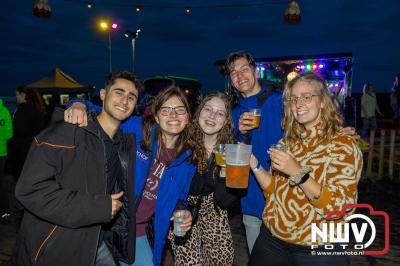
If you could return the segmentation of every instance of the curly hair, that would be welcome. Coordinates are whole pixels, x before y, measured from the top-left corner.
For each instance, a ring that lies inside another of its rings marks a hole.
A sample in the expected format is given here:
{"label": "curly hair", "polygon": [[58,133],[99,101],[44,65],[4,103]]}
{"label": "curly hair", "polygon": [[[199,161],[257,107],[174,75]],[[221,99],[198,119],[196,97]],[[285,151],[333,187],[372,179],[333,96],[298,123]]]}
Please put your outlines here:
{"label": "curly hair", "polygon": [[301,82],[308,82],[314,89],[316,94],[320,96],[324,106],[321,110],[320,116],[321,128],[323,134],[329,141],[339,130],[343,123],[343,119],[339,111],[338,104],[336,100],[332,96],[326,84],[325,80],[316,75],[311,73],[302,74],[287,82],[283,93],[284,113],[284,117],[282,121],[282,127],[284,130],[284,135],[283,140],[289,147],[293,148],[296,143],[301,140],[301,133],[306,130],[304,126],[295,120],[291,110],[291,104],[289,100],[292,90],[296,83]]}
{"label": "curly hair", "polygon": [[219,98],[224,102],[226,110],[226,117],[227,119],[225,124],[218,133],[217,139],[217,143],[225,144],[229,143],[233,143],[234,139],[233,134],[233,121],[232,117],[230,101],[229,97],[225,94],[220,92],[213,92],[206,95],[201,102],[198,107],[195,113],[193,121],[188,127],[189,131],[189,144],[193,152],[192,160],[197,164],[197,170],[199,173],[203,173],[207,170],[208,164],[208,156],[206,148],[204,145],[204,133],[200,126],[199,121],[200,114],[203,108],[207,102],[214,98]]}
{"label": "curly hair", "polygon": [[[151,107],[152,115],[147,116],[144,120],[142,130],[143,135],[143,139],[141,143],[141,148],[147,153],[149,152],[150,148],[151,131],[156,122],[154,117],[158,112],[164,103],[173,97],[176,97],[180,99],[185,107],[188,117],[188,121],[190,121],[191,117],[189,105],[188,101],[186,97],[180,88],[176,87],[170,87],[165,90],[159,93],[155,98],[153,103]],[[189,149],[188,142],[189,135],[188,130],[187,125],[179,135],[178,139],[176,143],[174,158],[183,151]],[[164,147],[164,143],[162,138],[162,134],[161,129],[157,137],[159,145],[159,149],[158,152]]]}

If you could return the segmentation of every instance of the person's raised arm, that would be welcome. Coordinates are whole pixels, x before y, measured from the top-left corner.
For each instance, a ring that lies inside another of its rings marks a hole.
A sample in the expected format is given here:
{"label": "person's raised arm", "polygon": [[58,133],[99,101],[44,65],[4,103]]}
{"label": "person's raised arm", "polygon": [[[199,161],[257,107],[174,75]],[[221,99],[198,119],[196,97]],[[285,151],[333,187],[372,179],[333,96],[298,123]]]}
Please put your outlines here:
{"label": "person's raised arm", "polygon": [[64,112],[64,121],[70,123],[74,124],[78,124],[80,127],[85,126],[87,126],[87,114],[88,110],[95,110],[98,112],[100,112],[102,108],[98,106],[87,100],[75,99],[68,101],[67,108]]}
{"label": "person's raised arm", "polygon": [[252,170],[257,180],[260,185],[261,189],[264,190],[268,189],[272,183],[272,175],[266,170],[265,170],[259,162],[257,158],[252,154],[250,160],[250,167]]}

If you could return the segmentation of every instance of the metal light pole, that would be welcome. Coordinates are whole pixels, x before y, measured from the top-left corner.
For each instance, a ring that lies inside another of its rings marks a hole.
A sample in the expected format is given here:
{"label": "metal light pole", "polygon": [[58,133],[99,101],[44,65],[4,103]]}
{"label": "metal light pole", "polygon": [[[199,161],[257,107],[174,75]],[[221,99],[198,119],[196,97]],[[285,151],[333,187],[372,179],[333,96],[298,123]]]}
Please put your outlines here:
{"label": "metal light pole", "polygon": [[111,32],[114,28],[115,31],[118,27],[118,24],[114,23],[110,23],[110,21],[101,21],[99,24],[100,28],[105,31],[107,30],[108,36],[108,41],[109,59],[109,71],[112,72],[112,45],[111,36]]}
{"label": "metal light pole", "polygon": [[108,33],[108,40],[109,56],[109,72],[112,72],[112,53],[111,38],[111,31],[109,28]]}
{"label": "metal light pole", "polygon": [[131,38],[132,50],[132,69],[134,72],[135,68],[135,44],[136,40],[139,36],[139,34],[141,31],[141,29],[137,29],[136,31],[128,31],[130,30],[125,31],[125,37],[129,38],[129,37]]}

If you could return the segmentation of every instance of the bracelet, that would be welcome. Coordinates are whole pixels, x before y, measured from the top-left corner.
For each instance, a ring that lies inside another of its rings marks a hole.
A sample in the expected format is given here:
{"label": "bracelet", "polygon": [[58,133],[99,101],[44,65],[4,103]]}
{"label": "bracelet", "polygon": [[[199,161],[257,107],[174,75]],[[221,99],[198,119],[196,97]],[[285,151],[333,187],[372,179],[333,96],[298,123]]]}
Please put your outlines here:
{"label": "bracelet", "polygon": [[[312,168],[306,166],[302,166],[299,174],[293,176],[289,176],[289,184],[292,186],[296,186],[302,183],[303,179],[304,178],[305,178],[304,182],[303,183],[309,178],[309,174],[312,170]],[[305,177],[307,175],[308,173],[308,177]]]}
{"label": "bracelet", "polygon": [[252,168],[252,171],[255,172],[259,171],[261,167],[261,163],[259,161],[257,165],[255,166],[257,167]]}
{"label": "bracelet", "polygon": [[306,182],[310,177],[310,173],[305,174],[303,177],[302,177],[300,182],[297,184],[300,185]]}

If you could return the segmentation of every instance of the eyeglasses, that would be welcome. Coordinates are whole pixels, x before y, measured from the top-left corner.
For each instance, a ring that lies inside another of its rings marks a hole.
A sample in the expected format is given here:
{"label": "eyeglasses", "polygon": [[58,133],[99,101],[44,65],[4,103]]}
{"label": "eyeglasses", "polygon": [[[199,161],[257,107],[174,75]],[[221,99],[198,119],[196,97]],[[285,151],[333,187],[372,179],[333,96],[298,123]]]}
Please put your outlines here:
{"label": "eyeglasses", "polygon": [[160,107],[159,113],[163,116],[168,116],[173,112],[175,112],[176,115],[184,115],[188,112],[187,111],[185,106],[177,106],[173,107]]}
{"label": "eyeglasses", "polygon": [[220,110],[214,110],[211,106],[207,105],[205,105],[202,109],[202,113],[207,116],[215,116],[216,119],[221,120],[225,119],[226,117],[226,113]]}
{"label": "eyeglasses", "polygon": [[290,97],[285,100],[289,102],[293,105],[296,105],[300,99],[300,103],[307,104],[311,103],[313,97],[316,96],[321,96],[319,95],[307,94],[303,94],[303,95],[299,97],[293,96]]}
{"label": "eyeglasses", "polygon": [[251,69],[252,70],[250,66],[248,65],[246,65],[241,68],[242,69],[236,70],[232,70],[229,74],[231,79],[235,78],[236,77],[240,74],[245,74],[250,73]]}

